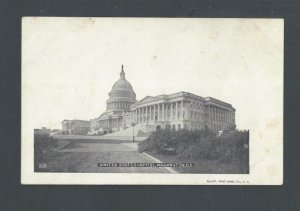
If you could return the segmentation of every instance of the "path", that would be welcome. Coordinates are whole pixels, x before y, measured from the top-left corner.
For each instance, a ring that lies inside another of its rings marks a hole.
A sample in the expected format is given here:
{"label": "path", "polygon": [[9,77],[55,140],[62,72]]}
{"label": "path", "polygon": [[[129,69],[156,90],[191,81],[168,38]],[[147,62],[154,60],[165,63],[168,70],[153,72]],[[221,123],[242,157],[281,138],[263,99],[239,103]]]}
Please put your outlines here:
{"label": "path", "polygon": [[81,143],[75,142],[77,143],[73,143],[66,148],[58,150],[53,154],[51,160],[47,164],[47,169],[44,171],[59,172],[81,172],[118,173],[170,173],[169,169],[162,167],[99,167],[97,163],[156,163],[157,161],[146,155],[137,151],[137,143]]}

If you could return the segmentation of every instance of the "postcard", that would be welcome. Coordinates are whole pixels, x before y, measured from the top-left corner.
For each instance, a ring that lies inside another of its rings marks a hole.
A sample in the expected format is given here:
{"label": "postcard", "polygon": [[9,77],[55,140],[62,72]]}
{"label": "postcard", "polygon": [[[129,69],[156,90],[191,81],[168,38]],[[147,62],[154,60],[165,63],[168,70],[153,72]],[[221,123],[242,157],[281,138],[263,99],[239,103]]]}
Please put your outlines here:
{"label": "postcard", "polygon": [[284,25],[283,19],[194,18],[135,18],[65,17],[22,17],[22,59],[21,184],[80,184],[107,185],[127,184],[134,185],[154,184],[171,185],[283,185],[283,91]]}

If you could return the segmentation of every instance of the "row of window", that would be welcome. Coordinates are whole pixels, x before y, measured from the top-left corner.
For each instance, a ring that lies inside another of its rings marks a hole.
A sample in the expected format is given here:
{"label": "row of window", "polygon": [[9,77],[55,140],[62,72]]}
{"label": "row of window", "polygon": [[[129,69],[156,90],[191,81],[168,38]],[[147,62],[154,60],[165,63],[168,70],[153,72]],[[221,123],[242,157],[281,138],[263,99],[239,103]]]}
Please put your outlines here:
{"label": "row of window", "polygon": [[204,119],[202,117],[202,113],[201,112],[191,111],[190,114],[190,119],[195,120],[199,120]]}
{"label": "row of window", "polygon": [[[150,112],[150,113],[151,114],[147,115],[143,113],[141,113],[141,115],[136,116],[137,120],[138,118],[142,119],[140,121],[154,120],[158,120],[159,118],[160,120],[164,117],[163,116],[161,112],[159,116],[156,112],[154,116],[154,112]],[[175,119],[176,119],[176,114],[174,111],[171,119],[171,113],[169,112],[170,113],[165,113],[164,120]],[[181,119],[181,114],[179,111],[177,114],[177,119]],[[183,111],[183,120],[185,117],[185,111]]]}
{"label": "row of window", "polygon": [[221,122],[229,122],[233,120],[234,122],[234,117],[227,116],[224,114],[213,114],[211,117],[212,121]]}
{"label": "row of window", "polygon": [[[170,125],[166,125],[165,128],[167,130],[171,130],[169,129],[176,130],[181,130],[182,128],[181,124],[174,124]],[[161,125],[157,125],[156,127],[156,131],[157,130],[161,129]],[[185,123],[183,126],[184,130],[186,127]]]}
{"label": "row of window", "polygon": [[129,93],[125,93],[121,92],[119,93],[115,93],[111,94],[111,97],[122,97],[126,98],[135,97],[131,94]]}
{"label": "row of window", "polygon": [[203,104],[201,103],[191,102],[191,104],[190,104],[192,109],[196,109],[203,110],[204,108]]}
{"label": "row of window", "polygon": [[205,130],[204,125],[196,124],[192,124],[190,130],[193,131],[200,130],[204,130],[204,128]]}
{"label": "row of window", "polygon": [[74,128],[74,130],[81,131],[89,130],[89,127],[78,127]]}
{"label": "row of window", "polygon": [[120,109],[129,108],[131,104],[132,103],[126,102],[110,102],[112,103],[108,103],[107,106],[108,109],[113,109],[115,108]]}
{"label": "row of window", "polygon": [[212,126],[211,130],[215,131],[219,131],[224,130],[225,126],[223,125],[212,125]]}

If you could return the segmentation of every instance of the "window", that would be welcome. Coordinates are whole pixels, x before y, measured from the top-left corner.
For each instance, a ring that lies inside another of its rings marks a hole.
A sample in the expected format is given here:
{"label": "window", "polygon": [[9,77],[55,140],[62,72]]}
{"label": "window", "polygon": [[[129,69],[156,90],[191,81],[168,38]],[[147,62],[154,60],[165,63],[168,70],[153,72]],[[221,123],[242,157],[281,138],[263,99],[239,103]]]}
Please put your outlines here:
{"label": "window", "polygon": [[174,131],[175,129],[175,125],[173,123],[172,128]]}

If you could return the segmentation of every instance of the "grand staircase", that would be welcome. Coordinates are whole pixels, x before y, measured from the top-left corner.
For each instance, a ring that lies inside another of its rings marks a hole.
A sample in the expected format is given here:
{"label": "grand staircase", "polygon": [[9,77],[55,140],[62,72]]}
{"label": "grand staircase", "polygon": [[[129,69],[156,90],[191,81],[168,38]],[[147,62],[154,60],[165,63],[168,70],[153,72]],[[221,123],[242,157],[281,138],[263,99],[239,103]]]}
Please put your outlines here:
{"label": "grand staircase", "polygon": [[147,137],[155,130],[155,126],[153,125],[147,125],[137,124],[137,125],[116,132],[104,135],[104,137],[132,137],[133,135],[136,137]]}

